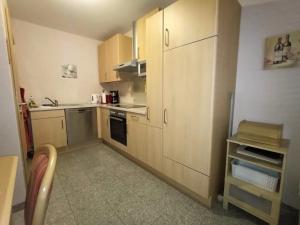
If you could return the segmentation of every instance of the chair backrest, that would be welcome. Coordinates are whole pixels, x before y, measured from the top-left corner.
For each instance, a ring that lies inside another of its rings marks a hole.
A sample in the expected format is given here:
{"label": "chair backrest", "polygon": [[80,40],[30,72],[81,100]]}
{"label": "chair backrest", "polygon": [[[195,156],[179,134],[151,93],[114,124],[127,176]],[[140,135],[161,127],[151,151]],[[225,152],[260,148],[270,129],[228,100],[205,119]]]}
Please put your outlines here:
{"label": "chair backrest", "polygon": [[48,144],[41,147],[35,154],[32,164],[27,190],[24,215],[25,219],[25,225],[43,225],[47,209],[52,186],[55,169],[56,165],[57,155],[56,148]]}

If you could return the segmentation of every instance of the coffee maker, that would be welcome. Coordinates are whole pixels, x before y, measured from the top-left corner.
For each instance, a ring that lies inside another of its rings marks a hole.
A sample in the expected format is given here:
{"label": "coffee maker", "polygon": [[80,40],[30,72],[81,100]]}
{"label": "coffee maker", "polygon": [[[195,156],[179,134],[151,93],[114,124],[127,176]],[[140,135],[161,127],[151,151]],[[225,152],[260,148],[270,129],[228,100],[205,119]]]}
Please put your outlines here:
{"label": "coffee maker", "polygon": [[118,104],[119,102],[119,95],[118,91],[110,91],[111,99],[111,103],[114,104]]}

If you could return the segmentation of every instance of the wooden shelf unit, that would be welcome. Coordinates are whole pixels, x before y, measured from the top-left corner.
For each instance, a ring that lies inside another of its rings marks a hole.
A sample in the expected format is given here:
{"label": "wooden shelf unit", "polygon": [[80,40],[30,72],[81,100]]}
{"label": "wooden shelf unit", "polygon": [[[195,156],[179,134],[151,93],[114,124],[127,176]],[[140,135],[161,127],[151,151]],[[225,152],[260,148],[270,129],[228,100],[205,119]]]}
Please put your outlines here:
{"label": "wooden shelf unit", "polygon": [[[225,179],[224,198],[223,205],[224,209],[228,209],[228,203],[232,204],[242,209],[268,223],[271,225],[278,225],[280,213],[280,208],[283,190],[285,172],[287,155],[288,151],[289,141],[290,140],[282,139],[280,147],[257,143],[253,141],[249,141],[240,139],[235,135],[227,140],[227,146],[226,169]],[[239,179],[232,176],[232,171],[231,164],[232,160],[238,160],[253,164],[253,165],[257,166],[274,171],[279,173],[279,180],[277,188],[275,192],[269,191],[257,186]],[[237,152],[237,148],[242,145],[248,146],[282,155],[282,164],[278,165],[253,157],[244,155]],[[253,196],[258,199],[269,202],[271,206],[270,209],[270,214],[254,206],[249,202],[241,200],[236,196],[231,195],[231,188],[235,188]]]}

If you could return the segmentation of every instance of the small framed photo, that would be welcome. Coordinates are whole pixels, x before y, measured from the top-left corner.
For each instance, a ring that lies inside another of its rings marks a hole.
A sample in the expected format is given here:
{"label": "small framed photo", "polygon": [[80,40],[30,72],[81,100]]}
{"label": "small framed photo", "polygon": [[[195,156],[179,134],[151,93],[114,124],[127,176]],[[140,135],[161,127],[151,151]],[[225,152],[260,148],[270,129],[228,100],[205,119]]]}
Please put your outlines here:
{"label": "small framed photo", "polygon": [[297,32],[292,32],[270,37],[266,39],[265,48],[264,69],[268,70],[271,69],[278,69],[299,66],[300,54],[300,31],[295,31]]}
{"label": "small framed photo", "polygon": [[62,65],[62,74],[63,72],[62,77],[65,78],[72,78],[76,79],[77,77],[77,66],[75,65],[69,64],[65,64],[67,65]]}

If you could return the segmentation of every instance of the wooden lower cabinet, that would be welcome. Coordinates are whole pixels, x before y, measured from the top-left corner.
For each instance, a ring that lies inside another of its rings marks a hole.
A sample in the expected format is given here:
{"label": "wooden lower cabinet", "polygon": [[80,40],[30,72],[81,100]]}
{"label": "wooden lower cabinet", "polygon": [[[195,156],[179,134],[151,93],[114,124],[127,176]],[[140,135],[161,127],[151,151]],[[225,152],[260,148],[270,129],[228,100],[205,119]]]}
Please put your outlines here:
{"label": "wooden lower cabinet", "polygon": [[146,152],[146,136],[147,128],[146,123],[145,116],[135,115],[137,114],[131,114],[127,113],[127,149],[129,154],[143,162],[145,162],[146,156],[145,158]]}
{"label": "wooden lower cabinet", "polygon": [[203,203],[210,207],[211,203],[211,200],[209,196],[209,185],[210,181],[209,177],[205,175],[187,167],[172,160],[166,157],[163,157],[163,174],[175,181],[189,190],[200,196]]}
{"label": "wooden lower cabinet", "polygon": [[100,118],[101,118],[100,120],[101,134],[102,139],[107,142],[110,142],[110,134],[109,117],[109,109],[104,108],[100,108]]}
{"label": "wooden lower cabinet", "polygon": [[38,148],[44,144],[51,144],[57,148],[67,146],[67,137],[64,110],[59,110],[55,111],[31,112],[32,129],[34,144],[34,149]]}
{"label": "wooden lower cabinet", "polygon": [[162,129],[150,126],[146,124],[146,120],[145,116],[136,115],[132,114],[127,114],[127,120],[128,122],[127,126],[128,130],[127,138],[128,142],[128,153],[134,157],[148,165],[158,171],[161,171],[162,167]]}
{"label": "wooden lower cabinet", "polygon": [[153,168],[158,171],[162,171],[162,144],[163,146],[162,139],[162,130],[161,128],[153,127],[148,125],[147,128],[147,141],[146,146],[145,163],[152,167]]}

